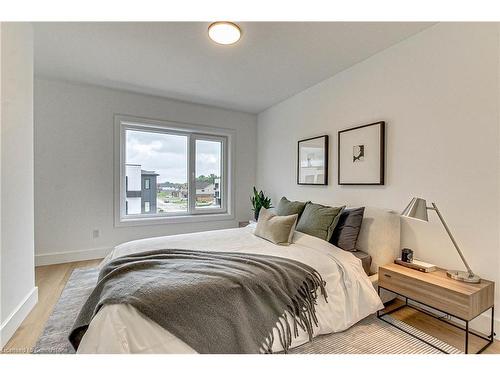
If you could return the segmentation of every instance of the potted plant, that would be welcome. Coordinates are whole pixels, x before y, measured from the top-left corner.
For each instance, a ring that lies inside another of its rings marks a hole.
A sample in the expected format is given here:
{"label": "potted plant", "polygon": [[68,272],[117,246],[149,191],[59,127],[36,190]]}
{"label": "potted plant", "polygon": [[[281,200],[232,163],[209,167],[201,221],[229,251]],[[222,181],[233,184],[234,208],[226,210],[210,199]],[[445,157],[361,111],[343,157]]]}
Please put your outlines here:
{"label": "potted plant", "polygon": [[253,195],[251,198],[251,202],[253,207],[254,215],[255,220],[257,221],[259,216],[260,210],[263,207],[267,209],[272,208],[271,202],[270,198],[265,196],[262,190],[258,193],[257,190],[254,185],[253,191]]}

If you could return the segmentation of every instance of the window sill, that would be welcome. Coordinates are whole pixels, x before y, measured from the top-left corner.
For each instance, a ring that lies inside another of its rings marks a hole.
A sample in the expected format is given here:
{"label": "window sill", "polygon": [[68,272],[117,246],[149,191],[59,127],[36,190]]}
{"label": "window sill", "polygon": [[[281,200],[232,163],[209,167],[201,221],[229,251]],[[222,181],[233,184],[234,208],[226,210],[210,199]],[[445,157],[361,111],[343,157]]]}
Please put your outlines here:
{"label": "window sill", "polygon": [[211,214],[203,214],[187,215],[171,216],[155,217],[133,218],[120,218],[114,222],[116,227],[140,226],[153,225],[172,224],[189,223],[234,220],[234,214],[228,213],[213,213]]}

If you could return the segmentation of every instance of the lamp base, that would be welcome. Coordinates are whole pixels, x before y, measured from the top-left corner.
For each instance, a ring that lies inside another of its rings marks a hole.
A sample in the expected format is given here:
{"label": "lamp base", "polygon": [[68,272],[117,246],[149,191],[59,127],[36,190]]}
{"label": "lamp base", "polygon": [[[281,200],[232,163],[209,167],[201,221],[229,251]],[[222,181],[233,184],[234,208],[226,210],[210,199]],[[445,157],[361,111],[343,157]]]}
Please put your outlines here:
{"label": "lamp base", "polygon": [[452,279],[468,283],[480,283],[481,279],[480,277],[474,274],[473,275],[469,275],[469,273],[465,271],[449,270],[446,275]]}

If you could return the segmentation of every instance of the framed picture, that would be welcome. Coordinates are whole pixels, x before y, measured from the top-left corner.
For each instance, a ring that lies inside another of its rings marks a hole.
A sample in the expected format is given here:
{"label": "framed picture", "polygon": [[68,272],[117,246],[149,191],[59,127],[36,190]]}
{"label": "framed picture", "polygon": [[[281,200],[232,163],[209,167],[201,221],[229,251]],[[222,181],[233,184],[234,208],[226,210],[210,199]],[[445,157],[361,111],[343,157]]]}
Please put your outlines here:
{"label": "framed picture", "polygon": [[297,181],[298,185],[328,185],[328,135],[327,135],[301,140],[298,143]]}
{"label": "framed picture", "polygon": [[338,132],[338,185],[384,185],[385,163],[385,122],[382,121],[374,123],[343,130]]}

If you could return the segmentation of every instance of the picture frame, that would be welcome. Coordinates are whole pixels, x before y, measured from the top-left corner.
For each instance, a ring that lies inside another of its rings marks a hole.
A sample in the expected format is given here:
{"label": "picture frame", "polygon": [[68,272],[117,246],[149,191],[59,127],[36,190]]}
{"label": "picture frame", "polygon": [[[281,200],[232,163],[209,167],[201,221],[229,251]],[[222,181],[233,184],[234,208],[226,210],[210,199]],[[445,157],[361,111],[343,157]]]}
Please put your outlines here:
{"label": "picture frame", "polygon": [[338,132],[338,185],[385,185],[385,121],[376,122],[343,130]]}
{"label": "picture frame", "polygon": [[304,139],[298,141],[297,164],[297,185],[328,185],[328,167],[329,139],[328,135],[320,136]]}

